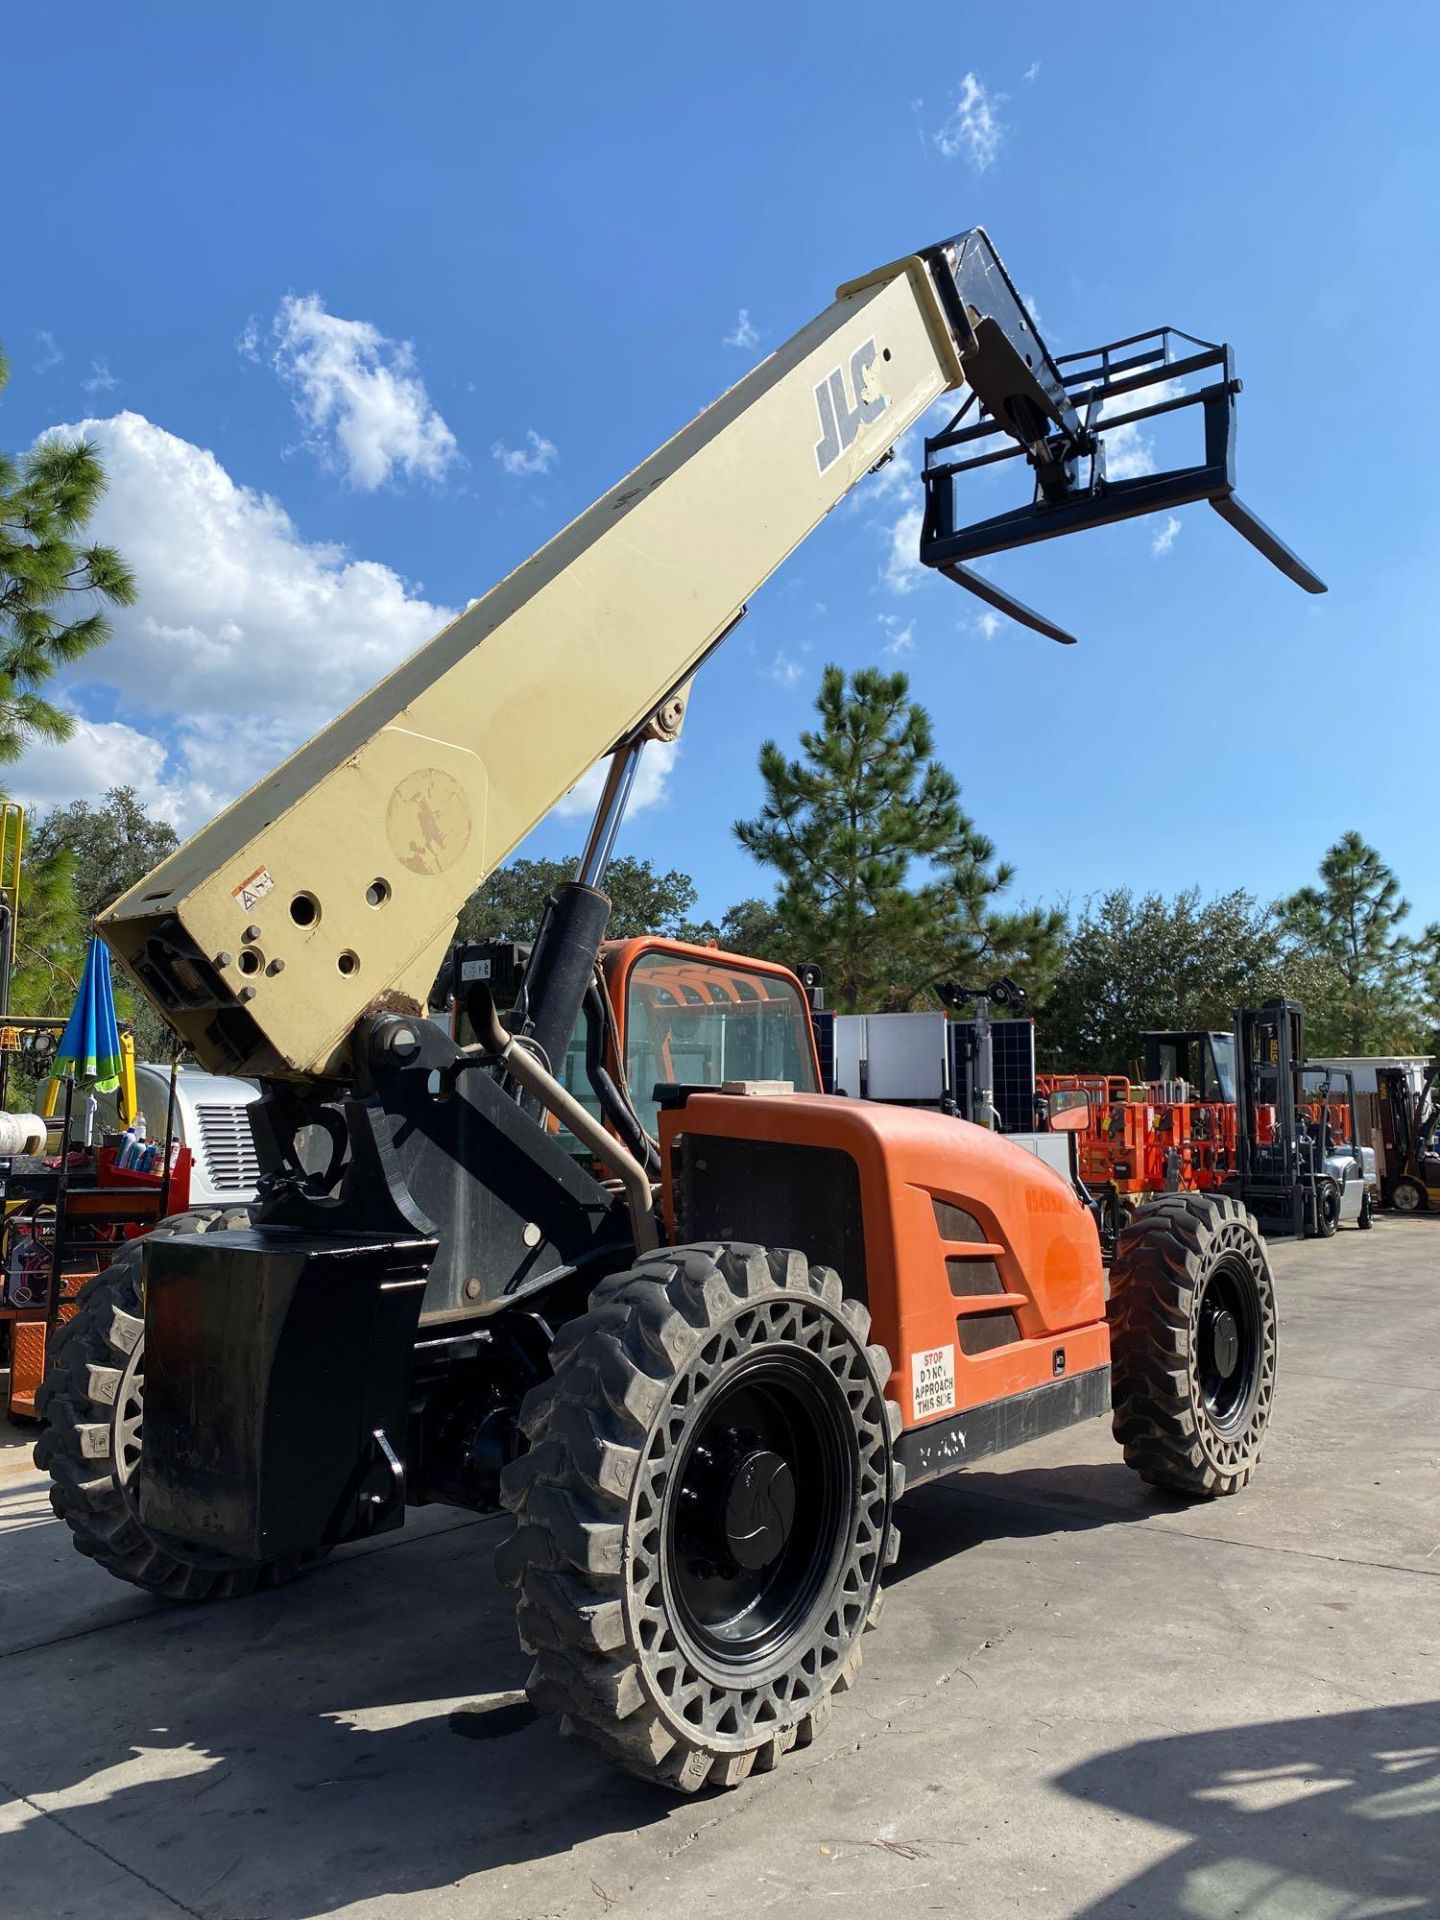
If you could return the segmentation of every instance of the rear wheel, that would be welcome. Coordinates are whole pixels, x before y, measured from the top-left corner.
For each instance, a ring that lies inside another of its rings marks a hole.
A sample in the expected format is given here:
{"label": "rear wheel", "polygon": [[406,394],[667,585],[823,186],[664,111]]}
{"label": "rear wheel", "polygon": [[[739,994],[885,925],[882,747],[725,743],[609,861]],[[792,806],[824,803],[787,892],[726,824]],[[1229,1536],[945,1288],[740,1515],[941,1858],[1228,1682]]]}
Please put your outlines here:
{"label": "rear wheel", "polygon": [[[143,1241],[135,1241],[79,1293],[75,1317],[56,1329],[45,1379],[37,1395],[37,1414],[46,1423],[35,1448],[35,1464],[51,1474],[51,1508],[69,1526],[75,1548],[118,1577],[167,1599],[193,1601],[240,1597],[262,1586],[277,1585],[301,1570],[302,1562],[238,1563],[199,1551],[187,1556],[149,1533],[139,1520],[137,1475],[141,1459],[144,1388],[144,1311],[141,1287]],[[165,1237],[245,1226],[249,1216],[242,1208],[175,1216],[154,1228],[153,1236]]]}
{"label": "rear wheel", "polygon": [[883,1395],[891,1366],[882,1348],[868,1346],[869,1315],[828,1269],[810,1269],[802,1255],[741,1245],[664,1249],[598,1286],[586,1314],[564,1328],[553,1350],[554,1378],[527,1396],[521,1417],[531,1450],[506,1469],[501,1491],[518,1524],[497,1555],[499,1577],[517,1593],[521,1641],[536,1657],[528,1688],[535,1706],[561,1714],[563,1730],[634,1773],[682,1791],[737,1783],[815,1737],[834,1694],[848,1688],[861,1661],[860,1634],[879,1618],[881,1576],[899,1544],[891,1519],[902,1475],[891,1448],[901,1416]]}
{"label": "rear wheel", "polygon": [[1370,1230],[1373,1225],[1373,1213],[1371,1196],[1368,1185],[1362,1193],[1360,1209],[1356,1221],[1357,1228],[1361,1230]]}
{"label": "rear wheel", "polygon": [[1274,1287],[1265,1245],[1252,1216],[1234,1198],[1176,1194],[1144,1208],[1121,1235],[1111,1273],[1112,1388],[1115,1433],[1128,1463],[1149,1483],[1187,1494],[1212,1497],[1237,1492],[1251,1478],[1270,1417],[1276,1379],[1277,1321]]}
{"label": "rear wheel", "polygon": [[1421,1184],[1408,1176],[1402,1176],[1395,1181],[1392,1189],[1391,1204],[1396,1211],[1411,1213],[1423,1210],[1427,1204],[1427,1196]]}

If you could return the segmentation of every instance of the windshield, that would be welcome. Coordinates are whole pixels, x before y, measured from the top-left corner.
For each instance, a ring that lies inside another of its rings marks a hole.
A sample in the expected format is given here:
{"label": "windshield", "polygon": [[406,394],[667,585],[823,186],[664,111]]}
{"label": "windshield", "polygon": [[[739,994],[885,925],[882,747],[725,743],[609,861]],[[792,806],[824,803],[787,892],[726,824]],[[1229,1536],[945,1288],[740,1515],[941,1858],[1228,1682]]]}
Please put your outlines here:
{"label": "windshield", "polygon": [[797,1092],[817,1092],[808,1011],[794,982],[717,959],[709,961],[659,950],[641,955],[629,973],[626,1006],[626,1072],[636,1109],[649,1131],[655,1132],[657,1108],[653,1095],[657,1082],[718,1086],[727,1080],[777,1080],[791,1083]]}
{"label": "windshield", "polygon": [[1233,1034],[1221,1032],[1172,1033],[1147,1035],[1148,1078],[1173,1082],[1184,1080],[1202,1101],[1235,1101],[1235,1051]]}
{"label": "windshield", "polygon": [[1233,1033],[1215,1033],[1209,1036],[1213,1050],[1214,1067],[1219,1088],[1219,1098],[1226,1102],[1235,1102],[1235,1043]]}

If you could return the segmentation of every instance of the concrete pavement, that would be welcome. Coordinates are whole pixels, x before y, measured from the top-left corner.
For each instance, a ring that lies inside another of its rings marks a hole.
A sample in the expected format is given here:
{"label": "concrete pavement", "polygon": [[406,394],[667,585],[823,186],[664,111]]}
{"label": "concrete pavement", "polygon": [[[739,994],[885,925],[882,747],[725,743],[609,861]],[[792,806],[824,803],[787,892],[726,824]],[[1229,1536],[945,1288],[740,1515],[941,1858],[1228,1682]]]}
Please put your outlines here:
{"label": "concrete pavement", "polygon": [[679,1802],[599,1768],[530,1716],[510,1612],[489,1571],[500,1524],[443,1512],[332,1560],[296,1587],[219,1609],[173,1609],[119,1585],[73,1552],[29,1461],[30,1433],[0,1428],[0,1917],[42,1920],[289,1920],[338,1914],[437,1920],[875,1912],[1156,1920],[1366,1920],[1440,1912],[1440,1220],[1385,1218],[1372,1234],[1273,1249],[1283,1313],[1278,1406],[1260,1476],[1237,1500],[1186,1508],[1155,1496],[1128,1473],[1099,1423],[914,1495],[902,1506],[903,1554],[861,1679],[814,1748],[733,1793]]}

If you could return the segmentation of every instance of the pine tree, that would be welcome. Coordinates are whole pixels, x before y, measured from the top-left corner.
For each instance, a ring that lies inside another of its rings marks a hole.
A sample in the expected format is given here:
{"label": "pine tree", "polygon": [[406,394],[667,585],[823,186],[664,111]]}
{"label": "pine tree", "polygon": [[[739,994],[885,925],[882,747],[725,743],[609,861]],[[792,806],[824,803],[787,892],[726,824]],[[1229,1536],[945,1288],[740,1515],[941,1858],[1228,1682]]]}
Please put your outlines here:
{"label": "pine tree", "polygon": [[1423,959],[1420,945],[1400,931],[1410,909],[1394,873],[1356,831],[1347,832],[1325,853],[1319,868],[1320,885],[1303,887],[1280,904],[1286,931],[1304,951],[1329,960],[1344,983],[1338,1035],[1346,1052],[1389,1051],[1413,1041],[1415,974]]}
{"label": "pine tree", "polygon": [[[91,442],[45,439],[17,459],[0,453],[0,762],[15,762],[30,741],[63,742],[73,732],[73,717],[45,699],[40,691],[59,668],[76,662],[109,637],[110,627],[102,607],[128,605],[136,598],[133,577],[112,547],[79,544],[79,537],[106,485],[97,450]],[[8,368],[0,355],[0,393],[8,380]]]}
{"label": "pine tree", "polygon": [[77,898],[74,856],[66,850],[24,858],[10,1011],[27,1014],[66,1014],[78,991],[89,934],[89,924]]}
{"label": "pine tree", "polygon": [[758,762],[766,794],[758,817],[734,826],[741,845],[780,876],[775,918],[791,958],[816,961],[824,973],[828,1003],[839,1010],[908,1006],[925,996],[934,982],[960,971],[1038,971],[1057,957],[1062,916],[1026,910],[1003,915],[994,904],[1014,878],[960,808],[957,780],[933,755],[933,729],[924,707],[910,699],[908,676],[863,667],[850,676],[834,664],[825,668],[815,706],[820,725],[800,734],[801,757],[790,759],[773,740],[763,744]]}

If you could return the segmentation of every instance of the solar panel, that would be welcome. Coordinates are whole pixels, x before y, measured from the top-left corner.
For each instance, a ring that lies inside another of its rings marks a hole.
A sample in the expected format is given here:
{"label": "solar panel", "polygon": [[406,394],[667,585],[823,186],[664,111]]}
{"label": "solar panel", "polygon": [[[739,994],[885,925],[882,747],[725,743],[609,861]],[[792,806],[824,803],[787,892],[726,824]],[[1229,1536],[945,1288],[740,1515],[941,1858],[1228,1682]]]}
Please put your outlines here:
{"label": "solar panel", "polygon": [[820,1068],[821,1086],[824,1092],[833,1094],[835,1090],[835,1041],[834,1028],[835,1014],[831,1011],[821,1009],[811,1013]]}
{"label": "solar panel", "polygon": [[[993,1084],[990,1092],[1006,1132],[1028,1132],[1034,1130],[1035,1062],[1033,1021],[1025,1019],[991,1021],[991,1041]],[[976,1022],[969,1020],[949,1023],[950,1078],[953,1095],[965,1118],[974,1118]]]}

